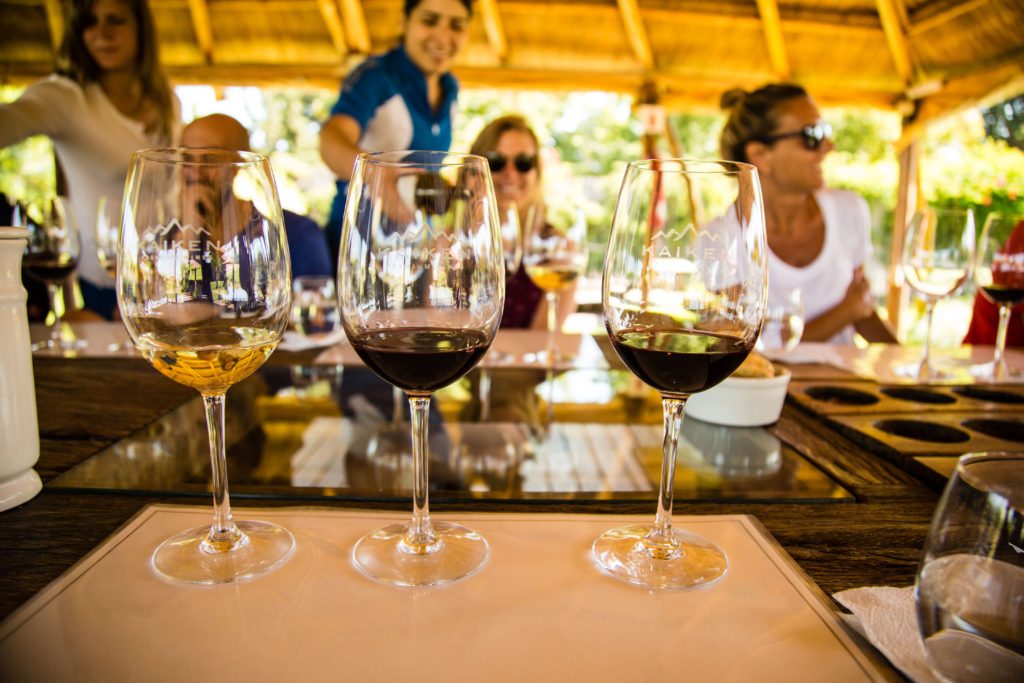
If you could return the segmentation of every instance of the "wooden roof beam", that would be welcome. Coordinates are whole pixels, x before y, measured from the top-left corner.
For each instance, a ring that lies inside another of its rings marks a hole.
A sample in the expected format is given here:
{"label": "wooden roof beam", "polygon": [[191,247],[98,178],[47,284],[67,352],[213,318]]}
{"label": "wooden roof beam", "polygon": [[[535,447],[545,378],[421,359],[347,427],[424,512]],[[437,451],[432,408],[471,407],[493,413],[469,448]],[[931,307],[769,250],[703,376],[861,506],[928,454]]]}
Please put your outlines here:
{"label": "wooden roof beam", "polygon": [[189,9],[193,26],[199,47],[204,56],[205,60],[208,64],[212,64],[213,58],[213,38],[209,10],[205,0],[188,0]]}
{"label": "wooden roof beam", "polygon": [[791,77],[791,70],[786,51],[778,5],[776,0],[757,0],[757,6],[761,19],[770,61],[775,75],[779,80],[786,81]]}
{"label": "wooden roof beam", "polygon": [[55,55],[59,54],[60,47],[63,39],[65,20],[62,5],[60,0],[45,0],[45,10],[53,51]]}
{"label": "wooden roof beam", "polygon": [[640,15],[638,0],[617,0],[619,10],[628,41],[636,58],[645,69],[653,69],[655,65],[652,51],[647,33]]}
{"label": "wooden roof beam", "polygon": [[914,38],[932,29],[952,21],[962,15],[973,11],[987,4],[989,0],[966,0],[968,1],[954,3],[945,9],[916,23],[909,23],[908,37]]}
{"label": "wooden roof beam", "polygon": [[909,85],[913,77],[913,67],[906,35],[900,20],[900,14],[897,4],[902,0],[876,0],[879,16],[895,67],[904,83]]}
{"label": "wooden roof beam", "polygon": [[348,44],[355,50],[363,54],[368,54],[373,50],[366,18],[360,0],[340,0],[342,16]]}
{"label": "wooden roof beam", "polygon": [[502,63],[506,63],[508,56],[508,43],[501,16],[497,4],[497,0],[480,0],[481,17],[486,35],[491,47]]}
{"label": "wooden roof beam", "polygon": [[347,56],[348,50],[348,46],[339,11],[337,6],[335,0],[317,0],[318,7],[333,44],[340,57]]}

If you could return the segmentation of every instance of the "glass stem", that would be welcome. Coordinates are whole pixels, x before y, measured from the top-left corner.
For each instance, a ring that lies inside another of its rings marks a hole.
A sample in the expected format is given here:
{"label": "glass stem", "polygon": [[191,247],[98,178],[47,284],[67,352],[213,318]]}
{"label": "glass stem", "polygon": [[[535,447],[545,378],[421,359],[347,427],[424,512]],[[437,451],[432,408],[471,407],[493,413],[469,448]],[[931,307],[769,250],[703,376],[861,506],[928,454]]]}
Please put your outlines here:
{"label": "glass stem", "polygon": [[1002,378],[1006,372],[1004,357],[1004,353],[1009,323],[1011,318],[1011,313],[1012,307],[1005,305],[999,305],[999,319],[993,361],[993,379],[997,380]]}
{"label": "glass stem", "polygon": [[934,302],[926,301],[926,334],[924,352],[920,367],[919,376],[922,378],[930,378],[931,372],[930,351],[933,326]]}
{"label": "glass stem", "polygon": [[409,400],[412,425],[413,469],[413,513],[409,528],[403,539],[401,548],[404,552],[420,555],[432,553],[440,548],[439,540],[431,524],[429,512],[428,487],[428,428],[430,396],[418,396],[410,395]]}
{"label": "glass stem", "polygon": [[479,421],[485,422],[489,419],[491,388],[491,376],[488,368],[481,365],[479,369],[479,383],[480,405]]}
{"label": "glass stem", "polygon": [[61,333],[63,302],[63,288],[60,284],[47,283],[47,291],[51,310],[54,316],[54,322],[50,331],[49,346],[57,348],[61,347]]}
{"label": "glass stem", "polygon": [[679,544],[672,532],[672,514],[674,490],[674,481],[678,444],[682,428],[685,399],[662,397],[664,423],[663,453],[657,513],[654,525],[644,540],[645,552],[655,559],[670,559],[679,555]]}
{"label": "glass stem", "polygon": [[558,294],[555,290],[546,292],[548,337],[547,342],[547,349],[548,363],[553,365],[555,358],[555,337],[557,324]]}
{"label": "glass stem", "polygon": [[210,448],[213,496],[213,521],[208,535],[202,546],[206,552],[223,552],[245,544],[247,539],[234,523],[231,511],[227,480],[226,456],[224,432],[225,428],[225,393],[203,394]]}

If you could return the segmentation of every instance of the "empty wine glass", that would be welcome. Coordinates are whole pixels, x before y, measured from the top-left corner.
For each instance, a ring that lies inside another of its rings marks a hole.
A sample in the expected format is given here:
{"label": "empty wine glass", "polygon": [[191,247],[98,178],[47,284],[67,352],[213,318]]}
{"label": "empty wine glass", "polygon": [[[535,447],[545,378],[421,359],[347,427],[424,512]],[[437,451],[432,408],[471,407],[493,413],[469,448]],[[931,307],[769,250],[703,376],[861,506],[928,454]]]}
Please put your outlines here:
{"label": "empty wine glass", "polygon": [[224,436],[224,407],[226,390],[259,369],[275,349],[288,322],[290,302],[290,265],[283,219],[268,159],[255,153],[196,148],[140,151],[133,155],[126,188],[117,262],[117,300],[124,324],[139,351],[162,374],[201,393],[205,406],[212,470],[213,524],[195,527],[165,540],[154,552],[150,563],[158,575],[180,582],[210,584],[242,580],[270,571],[284,562],[294,550],[294,538],[286,529],[268,522],[233,520],[228,491]]}
{"label": "empty wine glass", "polygon": [[924,301],[926,308],[926,337],[923,356],[919,364],[896,368],[897,374],[925,381],[944,378],[948,374],[936,368],[931,364],[931,345],[934,308],[937,301],[958,291],[970,277],[975,244],[975,227],[973,213],[970,209],[937,209],[928,207],[916,211],[907,230],[902,258],[903,272],[909,285]]}
{"label": "empty wine glass", "polygon": [[432,392],[457,380],[471,370],[488,350],[501,320],[505,277],[499,221],[487,160],[479,156],[417,151],[360,154],[354,167],[343,224],[339,262],[339,301],[344,329],[357,354],[376,375],[407,393],[411,411],[413,464],[413,514],[410,522],[383,527],[362,538],[353,549],[353,563],[366,576],[391,584],[417,586],[449,582],[471,574],[482,566],[489,553],[487,542],[476,532],[453,523],[430,521],[428,499],[428,412]]}
{"label": "empty wine glass", "polygon": [[560,293],[572,288],[585,269],[587,260],[587,225],[582,210],[577,207],[565,210],[534,208],[543,212],[539,217],[527,216],[522,262],[531,281],[544,292],[547,305],[547,329],[548,333],[546,351],[538,356],[541,361],[551,365],[564,358],[557,352],[555,341]]}
{"label": "empty wine glass", "polygon": [[[95,244],[98,260],[105,273],[112,279],[116,278],[118,239],[121,222],[120,218],[121,206],[119,202],[111,201],[106,195],[99,197],[95,229]],[[123,352],[134,352],[135,348],[129,339],[122,342],[111,342],[107,347],[107,351],[112,353]]]}
{"label": "empty wine glass", "polygon": [[1024,219],[996,213],[991,213],[986,220],[977,249],[974,272],[976,284],[984,297],[999,308],[999,320],[993,361],[976,369],[976,374],[994,381],[1009,377],[1017,378],[1021,376],[1007,368],[1004,357],[1008,329],[1013,307],[1024,302]]}
{"label": "empty wine glass", "polygon": [[712,583],[727,573],[728,559],[716,544],[695,534],[672,528],[672,508],[677,447],[683,420],[684,405],[689,395],[715,386],[736,370],[754,346],[765,315],[767,291],[767,249],[762,197],[755,167],[732,162],[667,159],[631,162],[627,168],[614,213],[602,287],[603,314],[610,341],[628,369],[662,394],[664,421],[663,454],[657,513],[654,524],[631,525],[606,531],[593,543],[592,557],[599,568],[613,577],[649,588],[677,589]]}
{"label": "empty wine glass", "polygon": [[774,356],[781,356],[793,350],[800,342],[805,326],[803,293],[801,289],[795,289],[774,301],[769,302],[761,332],[756,345],[758,351]]}
{"label": "empty wine glass", "polygon": [[915,585],[918,621],[929,663],[942,680],[961,682],[1012,682],[1024,680],[1024,453],[984,452],[962,455],[935,511]]}
{"label": "empty wine glass", "polygon": [[64,284],[77,267],[80,256],[80,244],[78,230],[64,198],[60,197],[48,197],[39,203],[17,206],[13,222],[18,226],[27,228],[29,232],[28,240],[22,263],[24,268],[30,276],[46,285],[50,309],[54,318],[47,341],[32,344],[33,351],[50,350],[66,354],[73,353],[85,347],[85,341],[64,337],[62,327],[62,315],[64,311]]}

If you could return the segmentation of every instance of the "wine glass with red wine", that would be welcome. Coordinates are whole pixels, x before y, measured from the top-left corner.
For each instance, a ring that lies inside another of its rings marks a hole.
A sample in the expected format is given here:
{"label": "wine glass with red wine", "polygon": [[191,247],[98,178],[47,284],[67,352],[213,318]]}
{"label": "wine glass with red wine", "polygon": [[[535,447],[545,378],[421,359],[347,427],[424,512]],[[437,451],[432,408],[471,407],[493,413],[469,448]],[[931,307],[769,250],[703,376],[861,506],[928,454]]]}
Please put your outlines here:
{"label": "wine glass with red wine", "polygon": [[431,393],[466,375],[486,353],[499,326],[504,298],[505,270],[498,212],[486,159],[471,155],[413,151],[358,155],[348,193],[339,260],[339,306],[345,331],[357,354],[372,371],[407,394],[411,410],[413,467],[413,514],[410,522],[380,528],[361,539],[353,550],[353,564],[366,576],[390,584],[413,586],[432,585],[454,581],[478,570],[489,555],[488,543],[475,531],[450,522],[432,522],[429,515],[427,428]]}
{"label": "wine glass with red wine", "polygon": [[54,321],[47,340],[33,344],[33,351],[46,350],[69,354],[84,347],[85,341],[64,338],[62,334],[62,315],[64,308],[64,284],[77,267],[80,256],[80,243],[78,230],[69,207],[63,197],[53,196],[31,205],[19,205],[14,222],[30,232],[22,263],[29,276],[45,284]]}
{"label": "wine glass with red wine", "polygon": [[729,566],[725,553],[710,540],[671,526],[677,446],[687,397],[717,385],[738,368],[756,343],[765,313],[767,292],[767,248],[761,191],[755,167],[743,163],[665,159],[632,162],[627,168],[614,213],[603,278],[602,298],[605,323],[611,343],[628,369],[662,394],[664,421],[663,454],[657,513],[654,523],[627,526],[609,530],[595,540],[591,557],[602,571],[622,580],[649,588],[677,589],[709,584],[724,576]]}
{"label": "wine glass with red wine", "polygon": [[[1004,356],[1008,329],[1014,307],[1024,303],[1024,217],[1016,217],[992,212],[986,219],[977,248],[974,274],[976,283],[984,299],[998,307],[998,324],[993,361],[978,368],[977,375],[993,381],[1009,378],[1020,378],[1019,373],[1012,372],[1006,365]],[[979,309],[976,304],[976,316]]]}
{"label": "wine glass with red wine", "polygon": [[180,532],[164,541],[152,554],[150,565],[159,576],[172,581],[193,584],[217,584],[244,580],[269,572],[286,562],[295,548],[294,536],[285,528],[269,522],[234,519],[228,491],[225,440],[225,402],[228,389],[256,372],[276,349],[289,319],[291,292],[290,262],[284,223],[269,159],[254,153],[202,148],[139,150],[132,157],[125,191],[117,256],[116,289],[119,310],[128,333],[141,354],[158,372],[179,383],[197,390],[203,397],[209,440],[213,502],[212,522]]}

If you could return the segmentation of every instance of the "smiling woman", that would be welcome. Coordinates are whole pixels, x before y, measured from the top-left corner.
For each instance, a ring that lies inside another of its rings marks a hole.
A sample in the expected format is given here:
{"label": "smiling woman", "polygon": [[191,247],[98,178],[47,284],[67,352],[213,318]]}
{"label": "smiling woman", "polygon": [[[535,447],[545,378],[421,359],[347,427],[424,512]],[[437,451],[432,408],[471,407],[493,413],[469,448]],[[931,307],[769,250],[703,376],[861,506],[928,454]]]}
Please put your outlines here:
{"label": "smiling woman", "polygon": [[81,257],[78,270],[86,307],[109,318],[114,308],[113,280],[104,271],[97,256],[95,230],[100,200],[119,205],[131,156],[137,149],[171,144],[176,140],[180,123],[179,106],[159,66],[154,24],[146,0],[74,0],[61,50],[61,68],[58,73],[29,87],[14,103],[0,105],[0,147],[5,147],[35,135],[46,135],[53,141],[57,157],[66,177],[71,203],[81,235]]}
{"label": "smiling woman", "polygon": [[447,151],[452,143],[452,123],[459,88],[457,80],[449,71],[453,60],[466,41],[471,11],[471,0],[405,0],[402,44],[386,53],[369,58],[344,80],[339,97],[320,133],[320,152],[324,161],[337,177],[337,192],[326,229],[332,252],[332,261],[336,262],[342,219],[348,186],[356,156],[363,151],[427,150]]}

